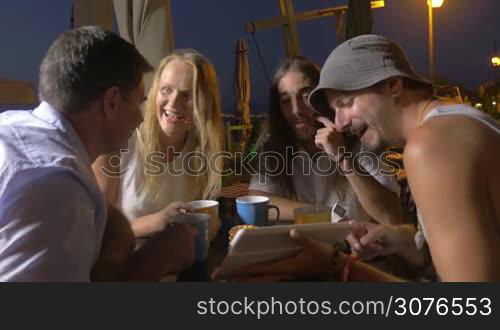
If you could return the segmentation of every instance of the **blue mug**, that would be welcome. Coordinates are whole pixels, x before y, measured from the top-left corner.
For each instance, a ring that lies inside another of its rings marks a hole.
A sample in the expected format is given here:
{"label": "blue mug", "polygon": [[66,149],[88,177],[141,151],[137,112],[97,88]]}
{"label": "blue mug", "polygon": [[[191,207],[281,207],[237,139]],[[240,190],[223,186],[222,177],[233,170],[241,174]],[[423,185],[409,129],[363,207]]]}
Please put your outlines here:
{"label": "blue mug", "polygon": [[266,226],[269,222],[268,213],[269,209],[275,209],[277,213],[276,220],[279,220],[280,214],[279,208],[273,205],[269,205],[270,199],[265,196],[246,196],[244,197],[240,197],[236,199],[236,206],[237,212],[239,216],[245,224],[257,226]]}

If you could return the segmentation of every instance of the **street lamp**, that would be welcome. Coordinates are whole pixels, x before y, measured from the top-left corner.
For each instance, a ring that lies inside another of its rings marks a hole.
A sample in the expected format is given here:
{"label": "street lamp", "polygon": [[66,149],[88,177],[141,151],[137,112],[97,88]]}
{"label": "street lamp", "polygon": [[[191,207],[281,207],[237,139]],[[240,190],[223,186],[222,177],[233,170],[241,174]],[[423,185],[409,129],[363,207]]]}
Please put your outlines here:
{"label": "street lamp", "polygon": [[497,46],[496,41],[495,39],[494,46],[494,53],[492,59],[491,57],[491,62],[493,66],[493,67],[497,68],[500,67],[500,57],[498,55],[497,50]]}
{"label": "street lamp", "polygon": [[428,5],[429,3],[432,7],[433,8],[439,8],[443,5],[444,1],[445,0],[428,0]]}
{"label": "street lamp", "polygon": [[443,5],[444,1],[445,0],[427,0],[428,10],[428,15],[429,25],[428,29],[429,37],[429,69],[430,79],[434,81],[434,49],[433,26],[433,8],[439,8]]}
{"label": "street lamp", "polygon": [[495,57],[492,57],[491,62],[494,67],[500,67],[500,57],[496,56],[493,56]]}

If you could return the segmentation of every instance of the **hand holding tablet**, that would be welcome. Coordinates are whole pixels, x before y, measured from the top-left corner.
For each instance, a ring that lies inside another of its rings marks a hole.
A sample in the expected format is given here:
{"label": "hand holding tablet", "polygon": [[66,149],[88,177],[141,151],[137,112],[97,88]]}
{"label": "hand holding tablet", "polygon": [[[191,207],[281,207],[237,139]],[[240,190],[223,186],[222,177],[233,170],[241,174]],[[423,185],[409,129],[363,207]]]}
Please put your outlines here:
{"label": "hand holding tablet", "polygon": [[329,243],[336,241],[343,241],[350,232],[353,227],[347,223],[340,223],[336,224],[328,223],[316,223],[314,224],[284,225],[265,227],[261,227],[250,230],[239,230],[231,242],[228,253],[223,262],[218,272],[218,277],[228,276],[236,270],[242,267],[263,262],[277,260],[295,254],[301,249],[290,237],[290,230],[295,229],[304,236],[313,239]]}

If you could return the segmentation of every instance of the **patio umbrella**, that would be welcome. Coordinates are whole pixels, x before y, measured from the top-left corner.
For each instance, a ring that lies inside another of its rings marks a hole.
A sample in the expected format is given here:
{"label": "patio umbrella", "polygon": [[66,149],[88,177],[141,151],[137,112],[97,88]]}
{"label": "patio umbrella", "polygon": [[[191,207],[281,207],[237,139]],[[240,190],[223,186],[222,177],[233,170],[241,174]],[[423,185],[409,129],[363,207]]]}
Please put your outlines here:
{"label": "patio umbrella", "polygon": [[240,38],[237,43],[236,52],[235,88],[236,109],[238,114],[241,119],[241,124],[244,126],[240,143],[241,150],[243,151],[250,137],[251,132],[250,103],[251,88],[250,83],[250,78],[248,56],[248,48],[243,38]]}
{"label": "patio umbrella", "polygon": [[71,28],[90,25],[96,25],[110,31],[113,31],[113,7],[112,0],[74,0],[72,5]]}
{"label": "patio umbrella", "polygon": [[348,4],[348,8],[346,30],[346,41],[357,36],[371,33],[373,24],[373,19],[371,7],[371,0],[349,0]]}
{"label": "patio umbrella", "polygon": [[[113,30],[113,8],[115,13],[120,36],[135,45],[136,47],[152,66],[157,67],[161,59],[168,54],[174,49],[174,41],[172,16],[170,0],[73,0],[73,7],[71,21],[72,28],[87,25],[97,25],[109,30]],[[151,83],[153,72],[144,75],[145,91],[148,91]]]}
{"label": "patio umbrella", "polygon": [[[172,14],[170,4],[171,0],[113,0],[114,8],[120,34],[123,38],[134,44],[152,66],[157,67],[161,59],[170,53],[174,48],[174,40]],[[153,73],[149,73],[145,75],[145,90],[148,91],[152,80]]]}

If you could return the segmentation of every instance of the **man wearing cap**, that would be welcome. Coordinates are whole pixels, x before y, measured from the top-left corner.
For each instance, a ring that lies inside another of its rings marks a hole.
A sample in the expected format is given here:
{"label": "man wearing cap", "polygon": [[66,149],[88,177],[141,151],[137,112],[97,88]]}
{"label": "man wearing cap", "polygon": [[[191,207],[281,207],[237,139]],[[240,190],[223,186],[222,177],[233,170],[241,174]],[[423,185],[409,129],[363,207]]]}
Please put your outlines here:
{"label": "man wearing cap", "polygon": [[249,194],[269,196],[272,204],[279,207],[281,220],[294,220],[294,209],[321,205],[332,209],[332,221],[338,221],[345,217],[367,222],[373,219],[380,223],[402,223],[401,209],[399,197],[400,188],[394,176],[387,175],[392,169],[379,158],[370,152],[362,152],[358,142],[347,147],[354,153],[339,164],[334,157],[323,152],[315,145],[322,141],[332,148],[346,147],[346,142],[340,133],[336,132],[330,114],[320,118],[307,103],[307,96],[319,82],[320,68],[305,57],[293,57],[285,60],[277,70],[269,94],[269,115],[268,128],[264,130],[266,136],[261,147],[262,151],[259,155],[259,170],[252,178],[249,189]]}
{"label": "man wearing cap", "polygon": [[[375,241],[395,253],[413,254],[426,240],[439,278],[444,281],[500,281],[500,267],[496,261],[500,259],[500,173],[500,126],[493,119],[471,107],[437,99],[433,94],[431,82],[416,74],[400,46],[385,37],[374,35],[364,35],[344,42],[330,54],[321,71],[320,83],[310,96],[310,102],[319,112],[331,111],[335,113],[335,128],[342,132],[348,132],[358,137],[365,148],[377,152],[391,145],[404,147],[404,162],[410,187],[420,214],[419,231],[412,242],[413,231],[402,231],[396,226],[386,226],[375,235],[369,230],[370,239],[362,238],[357,242],[367,247]],[[260,265],[245,271],[254,274],[271,274],[303,275],[305,268],[309,274],[319,274],[332,269],[350,274],[349,280],[395,280],[390,276],[377,271],[360,262],[348,262],[351,258],[335,251],[329,246],[305,238],[294,232],[291,237],[304,246],[303,251],[296,256],[271,264]]]}

